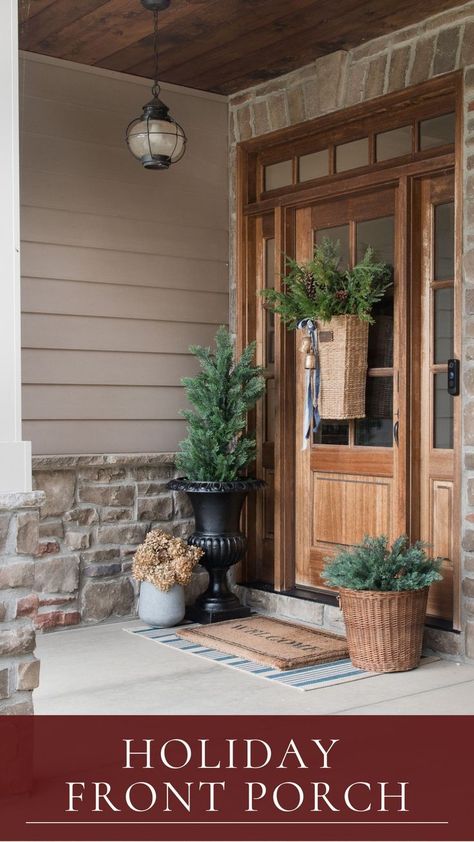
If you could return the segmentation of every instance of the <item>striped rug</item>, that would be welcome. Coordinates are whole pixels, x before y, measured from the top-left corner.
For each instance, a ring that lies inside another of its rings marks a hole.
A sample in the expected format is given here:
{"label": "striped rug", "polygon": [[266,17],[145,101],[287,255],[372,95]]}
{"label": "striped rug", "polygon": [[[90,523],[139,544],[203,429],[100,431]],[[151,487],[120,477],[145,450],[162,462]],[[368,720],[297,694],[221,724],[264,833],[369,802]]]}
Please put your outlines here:
{"label": "striped rug", "polygon": [[[367,672],[353,667],[349,659],[291,670],[282,671],[260,665],[252,661],[243,659],[239,657],[225,654],[217,650],[204,647],[186,640],[177,636],[174,631],[157,628],[146,627],[127,631],[141,637],[182,652],[200,657],[263,679],[269,680],[302,691],[309,691],[341,683],[374,677],[382,673]],[[434,659],[424,658],[423,664]]]}

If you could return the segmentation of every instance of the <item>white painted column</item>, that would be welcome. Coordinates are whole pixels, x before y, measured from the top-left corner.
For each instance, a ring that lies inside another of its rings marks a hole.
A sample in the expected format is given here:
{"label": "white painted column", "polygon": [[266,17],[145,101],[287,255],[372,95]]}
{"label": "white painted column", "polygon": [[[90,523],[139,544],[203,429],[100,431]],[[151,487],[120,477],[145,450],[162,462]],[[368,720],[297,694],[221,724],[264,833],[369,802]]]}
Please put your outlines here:
{"label": "white painted column", "polygon": [[0,492],[22,492],[31,490],[31,443],[22,441],[21,422],[21,314],[20,291],[19,232],[19,107],[18,84],[18,0],[1,0],[0,5]]}

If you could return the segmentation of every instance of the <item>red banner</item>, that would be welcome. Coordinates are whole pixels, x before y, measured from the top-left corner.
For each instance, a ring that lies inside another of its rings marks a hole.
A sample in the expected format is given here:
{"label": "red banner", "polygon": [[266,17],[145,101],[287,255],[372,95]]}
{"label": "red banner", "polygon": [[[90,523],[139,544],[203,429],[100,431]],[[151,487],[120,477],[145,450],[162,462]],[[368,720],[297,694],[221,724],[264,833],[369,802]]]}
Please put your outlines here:
{"label": "red banner", "polygon": [[9,842],[37,840],[144,840],[236,840],[295,840],[412,840],[453,842],[474,839],[472,766],[474,740],[473,717],[260,717],[206,716],[184,717],[47,717],[0,717],[0,839]]}

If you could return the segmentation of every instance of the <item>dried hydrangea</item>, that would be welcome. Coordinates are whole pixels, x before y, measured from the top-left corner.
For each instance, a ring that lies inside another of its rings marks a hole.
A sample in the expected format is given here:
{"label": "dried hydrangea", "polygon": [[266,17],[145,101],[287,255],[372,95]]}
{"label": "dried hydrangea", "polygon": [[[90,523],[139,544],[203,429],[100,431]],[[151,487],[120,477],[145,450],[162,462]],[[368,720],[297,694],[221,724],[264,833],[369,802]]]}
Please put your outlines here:
{"label": "dried hydrangea", "polygon": [[204,553],[200,548],[191,546],[180,538],[174,537],[161,530],[153,530],[148,533],[143,544],[138,547],[133,559],[132,575],[139,581],[147,581],[155,585],[159,590],[167,591],[175,584],[187,585],[191,580],[193,569]]}

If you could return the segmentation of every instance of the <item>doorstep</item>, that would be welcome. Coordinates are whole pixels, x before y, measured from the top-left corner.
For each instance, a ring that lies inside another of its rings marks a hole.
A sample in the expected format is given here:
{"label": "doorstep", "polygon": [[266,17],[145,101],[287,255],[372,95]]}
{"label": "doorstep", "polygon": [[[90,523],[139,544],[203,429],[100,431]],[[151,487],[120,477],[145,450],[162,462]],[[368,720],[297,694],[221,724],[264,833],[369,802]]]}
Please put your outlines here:
{"label": "doorstep", "polygon": [[[345,628],[341,610],[337,604],[337,598],[329,594],[327,602],[325,596],[301,589],[295,589],[291,594],[278,592],[266,587],[235,584],[233,588],[241,601],[252,610],[262,613],[323,628],[337,634],[345,635]],[[461,633],[455,630],[436,627],[428,621],[425,628],[424,647],[426,651],[433,652],[444,658],[459,660],[463,658],[463,639]]]}

